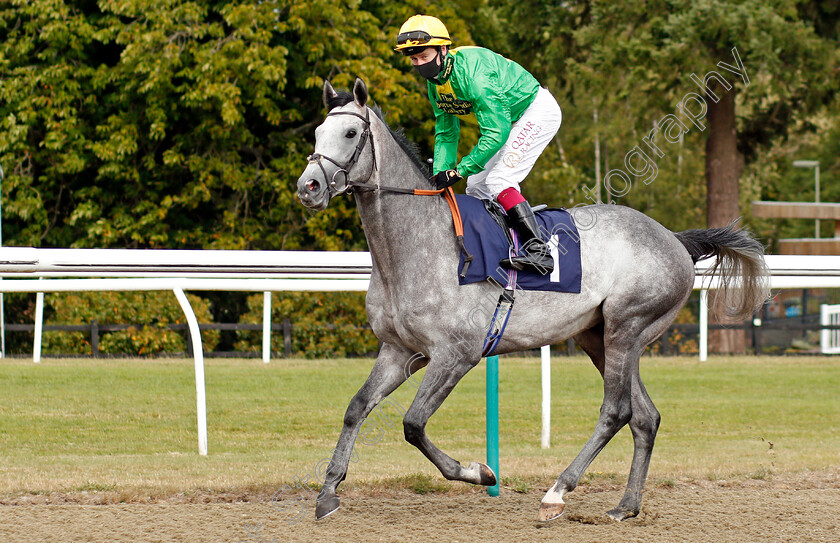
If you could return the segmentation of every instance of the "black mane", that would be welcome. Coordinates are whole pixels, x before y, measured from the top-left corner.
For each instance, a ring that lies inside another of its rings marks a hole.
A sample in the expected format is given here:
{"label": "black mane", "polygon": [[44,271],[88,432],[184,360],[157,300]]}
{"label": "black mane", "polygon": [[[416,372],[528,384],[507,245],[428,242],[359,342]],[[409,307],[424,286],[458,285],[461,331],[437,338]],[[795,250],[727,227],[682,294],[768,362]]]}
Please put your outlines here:
{"label": "black mane", "polygon": [[[430,173],[428,168],[420,156],[418,145],[406,137],[402,128],[395,129],[391,128],[385,119],[385,115],[379,106],[374,106],[372,109],[376,115],[386,126],[394,139],[423,175],[427,178]],[[334,109],[348,104],[354,100],[354,96],[351,92],[343,91],[337,91],[337,95],[327,97],[327,106],[328,112]]]}

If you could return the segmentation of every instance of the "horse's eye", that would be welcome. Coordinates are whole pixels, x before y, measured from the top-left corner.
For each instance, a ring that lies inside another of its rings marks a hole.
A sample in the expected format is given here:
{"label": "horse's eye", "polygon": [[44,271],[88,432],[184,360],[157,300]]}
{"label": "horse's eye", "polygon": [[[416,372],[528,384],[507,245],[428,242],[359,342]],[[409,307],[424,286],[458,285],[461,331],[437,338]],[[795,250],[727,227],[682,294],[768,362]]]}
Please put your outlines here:
{"label": "horse's eye", "polygon": [[348,131],[345,136],[346,138],[351,139],[355,137],[357,133],[358,132],[354,129],[352,129]]}

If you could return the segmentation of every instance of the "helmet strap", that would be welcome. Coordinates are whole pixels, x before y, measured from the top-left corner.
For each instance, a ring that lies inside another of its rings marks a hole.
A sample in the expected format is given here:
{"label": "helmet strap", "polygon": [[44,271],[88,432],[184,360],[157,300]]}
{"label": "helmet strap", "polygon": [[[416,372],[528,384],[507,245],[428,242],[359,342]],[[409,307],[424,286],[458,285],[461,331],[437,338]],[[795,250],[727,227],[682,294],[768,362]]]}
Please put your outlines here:
{"label": "helmet strap", "polygon": [[453,56],[449,54],[449,50],[445,57],[441,56],[441,51],[439,46],[438,50],[438,54],[441,58],[441,69],[438,75],[436,76],[434,81],[439,84],[443,84],[448,80],[452,73],[454,66],[454,60]]}

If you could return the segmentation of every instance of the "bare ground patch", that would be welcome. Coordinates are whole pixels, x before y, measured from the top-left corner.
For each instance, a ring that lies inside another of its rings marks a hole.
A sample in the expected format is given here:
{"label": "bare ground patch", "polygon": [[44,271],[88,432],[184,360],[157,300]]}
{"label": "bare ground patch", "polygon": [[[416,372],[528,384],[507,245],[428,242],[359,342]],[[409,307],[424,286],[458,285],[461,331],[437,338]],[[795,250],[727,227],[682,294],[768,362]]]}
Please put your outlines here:
{"label": "bare ground patch", "polygon": [[19,542],[56,541],[92,542],[225,541],[487,541],[634,541],[743,542],[754,541],[837,541],[840,528],[840,470],[750,479],[706,481],[678,480],[665,485],[649,485],[640,516],[617,524],[603,515],[619,501],[624,485],[599,482],[584,484],[568,496],[565,516],[546,524],[535,521],[544,487],[518,492],[504,487],[498,499],[461,484],[446,490],[419,494],[406,487],[389,490],[383,485],[354,488],[342,493],[342,509],[322,521],[314,522],[314,502],[307,491],[299,494],[304,514],[295,522],[297,512],[271,507],[271,492],[265,488],[219,493],[198,492],[156,497],[138,495],[131,501],[119,501],[114,492],[87,492],[7,497],[0,502],[0,541]]}

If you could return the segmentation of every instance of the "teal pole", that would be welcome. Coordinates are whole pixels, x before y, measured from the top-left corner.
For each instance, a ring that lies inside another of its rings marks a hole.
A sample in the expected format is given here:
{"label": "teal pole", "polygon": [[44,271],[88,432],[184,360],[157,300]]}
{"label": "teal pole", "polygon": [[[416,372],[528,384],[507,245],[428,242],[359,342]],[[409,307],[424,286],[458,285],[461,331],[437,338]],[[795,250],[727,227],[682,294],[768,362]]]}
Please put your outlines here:
{"label": "teal pole", "polygon": [[499,366],[498,355],[486,358],[487,371],[486,376],[486,423],[487,445],[487,463],[497,476],[497,484],[487,489],[489,496],[499,496],[500,481],[499,460],[499,380],[498,376]]}

